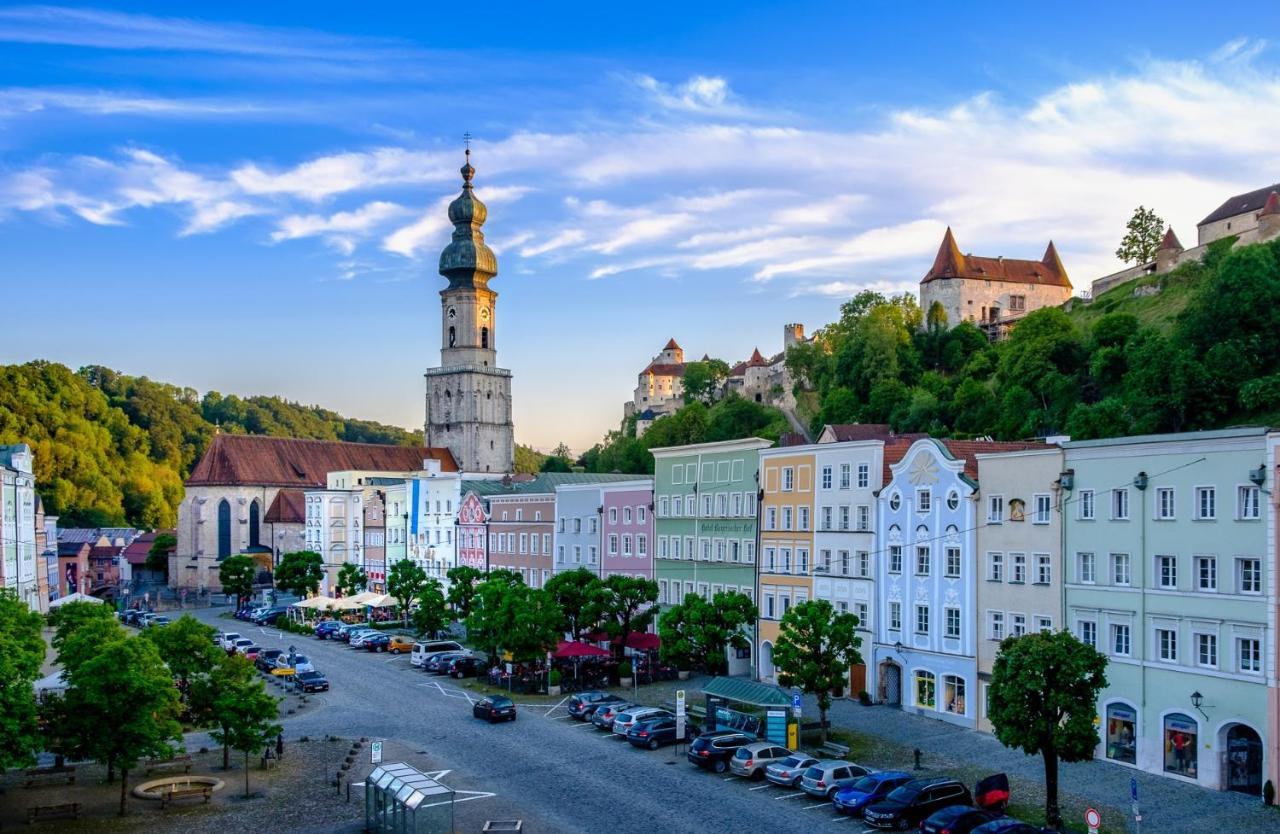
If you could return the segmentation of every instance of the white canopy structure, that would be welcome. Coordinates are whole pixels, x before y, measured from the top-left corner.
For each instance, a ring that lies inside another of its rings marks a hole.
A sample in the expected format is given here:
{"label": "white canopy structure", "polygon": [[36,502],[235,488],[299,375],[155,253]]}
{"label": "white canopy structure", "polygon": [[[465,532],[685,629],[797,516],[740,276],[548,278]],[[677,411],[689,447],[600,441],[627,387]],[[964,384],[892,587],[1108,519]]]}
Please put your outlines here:
{"label": "white canopy structure", "polygon": [[77,602],[85,602],[99,604],[104,604],[104,600],[91,596],[82,593],[76,592],[65,597],[61,597],[49,603],[49,608],[56,608],[68,603]]}
{"label": "white canopy structure", "polygon": [[338,601],[333,598],[323,595],[319,595],[293,603],[291,607],[296,608],[324,610],[334,605]]}

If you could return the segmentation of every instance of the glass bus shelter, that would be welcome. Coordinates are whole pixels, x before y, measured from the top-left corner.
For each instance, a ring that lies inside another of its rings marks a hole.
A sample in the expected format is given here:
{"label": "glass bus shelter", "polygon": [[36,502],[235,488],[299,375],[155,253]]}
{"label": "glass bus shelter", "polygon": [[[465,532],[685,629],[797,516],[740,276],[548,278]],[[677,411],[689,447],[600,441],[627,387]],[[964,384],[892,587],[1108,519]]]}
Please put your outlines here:
{"label": "glass bus shelter", "polygon": [[365,831],[371,834],[450,834],[454,829],[453,807],[455,792],[407,764],[397,762],[378,765],[365,780]]}

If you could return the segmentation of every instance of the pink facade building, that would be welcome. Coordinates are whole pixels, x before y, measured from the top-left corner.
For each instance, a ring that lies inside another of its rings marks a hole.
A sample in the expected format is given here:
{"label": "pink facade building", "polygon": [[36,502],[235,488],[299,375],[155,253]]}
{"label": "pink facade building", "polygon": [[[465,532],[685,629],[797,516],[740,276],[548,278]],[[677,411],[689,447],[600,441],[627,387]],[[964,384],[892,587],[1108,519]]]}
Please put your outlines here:
{"label": "pink facade building", "polygon": [[475,491],[467,491],[459,507],[458,524],[457,565],[486,570],[488,553],[487,546],[487,515],[484,503]]}
{"label": "pink facade building", "polygon": [[602,492],[602,512],[601,537],[602,549],[601,574],[605,577],[616,574],[654,580],[652,547],[654,539],[653,506],[653,479],[636,480],[600,484]]}

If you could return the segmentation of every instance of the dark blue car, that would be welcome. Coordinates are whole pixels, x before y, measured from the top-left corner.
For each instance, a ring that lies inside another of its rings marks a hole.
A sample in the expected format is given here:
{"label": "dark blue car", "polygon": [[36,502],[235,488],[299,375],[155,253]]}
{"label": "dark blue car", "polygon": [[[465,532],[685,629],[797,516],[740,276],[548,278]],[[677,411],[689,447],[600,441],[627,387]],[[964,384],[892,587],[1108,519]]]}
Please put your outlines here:
{"label": "dark blue car", "polygon": [[840,790],[833,796],[833,804],[837,813],[855,816],[861,816],[864,808],[872,802],[882,799],[895,789],[913,779],[908,773],[896,771],[885,771],[866,775],[850,786]]}
{"label": "dark blue car", "polygon": [[323,640],[331,638],[342,624],[341,622],[333,620],[329,620],[318,623],[315,627],[314,632],[316,637]]}

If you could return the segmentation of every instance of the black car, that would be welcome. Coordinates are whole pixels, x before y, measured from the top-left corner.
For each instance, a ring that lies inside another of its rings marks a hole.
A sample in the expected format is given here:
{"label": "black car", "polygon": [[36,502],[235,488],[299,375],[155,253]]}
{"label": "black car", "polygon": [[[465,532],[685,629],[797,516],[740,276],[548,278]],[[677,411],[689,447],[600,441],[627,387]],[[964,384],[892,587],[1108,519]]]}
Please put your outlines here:
{"label": "black car", "polygon": [[306,693],[324,691],[329,691],[329,684],[327,680],[320,672],[312,671],[298,672],[294,679],[294,687],[300,692]]}
{"label": "black car", "polygon": [[568,701],[567,708],[569,715],[581,721],[588,721],[595,708],[605,704],[622,703],[625,699],[607,692],[599,690],[593,690],[575,694]]}
{"label": "black car", "polygon": [[729,768],[729,761],[738,748],[756,741],[754,737],[735,731],[717,731],[698,736],[690,746],[686,756],[690,762],[704,769],[710,769],[717,773],[723,773]]}
{"label": "black car", "polygon": [[455,658],[448,664],[447,671],[450,676],[458,679],[475,676],[483,672],[487,667],[487,662],[485,658],[474,656],[464,656]]}
{"label": "black car", "polygon": [[502,720],[516,721],[516,706],[511,699],[501,696],[488,696],[473,704],[473,717],[485,719],[491,723]]}
{"label": "black car", "polygon": [[361,647],[371,652],[384,652],[386,651],[391,639],[389,635],[380,633],[366,638],[362,641]]}
{"label": "black car", "polygon": [[[676,728],[676,719],[672,717],[662,717],[654,720],[639,722],[628,730],[626,738],[633,746],[656,750],[662,745],[677,741]],[[690,723],[686,723],[684,739],[697,735],[697,729]]]}
{"label": "black car", "polygon": [[282,653],[282,649],[261,649],[255,659],[255,665],[259,670],[269,673],[272,669],[276,668],[276,660]]}
{"label": "black car", "polygon": [[923,834],[969,834],[975,828],[988,822],[1002,818],[1003,814],[999,812],[962,805],[952,805],[936,812],[920,823],[919,831]]}
{"label": "black car", "polygon": [[903,829],[917,826],[923,820],[945,807],[956,805],[973,806],[973,801],[968,788],[957,780],[945,777],[912,780],[891,792],[885,799],[868,806],[864,812],[864,819],[868,825],[877,828]]}

